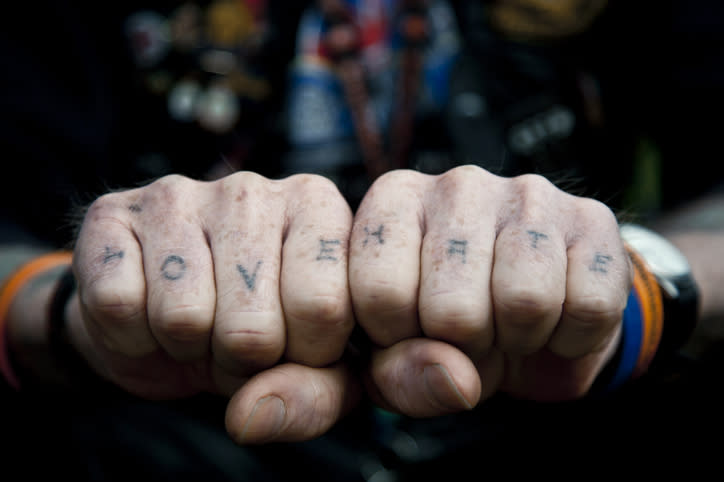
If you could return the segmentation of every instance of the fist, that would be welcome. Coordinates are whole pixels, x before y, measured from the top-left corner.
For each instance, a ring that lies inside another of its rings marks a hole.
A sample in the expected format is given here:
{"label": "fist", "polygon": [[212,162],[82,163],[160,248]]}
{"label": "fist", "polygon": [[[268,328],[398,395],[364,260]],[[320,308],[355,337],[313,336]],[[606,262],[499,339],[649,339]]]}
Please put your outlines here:
{"label": "fist", "polygon": [[537,400],[563,400],[584,395],[616,345],[632,276],[614,214],[601,202],[567,194],[537,174],[504,179],[474,166],[461,166],[436,177],[411,171],[394,171],[379,178],[364,198],[355,218],[350,244],[350,287],[356,317],[375,346],[367,385],[375,398],[384,406],[414,416],[429,416],[469,408],[497,391]]}
{"label": "fist", "polygon": [[[300,175],[276,181],[243,171],[214,182],[201,182],[178,176],[167,176],[145,187],[104,195],[91,205],[83,221],[74,252],[74,269],[78,282],[83,325],[93,343],[96,368],[116,384],[133,393],[147,398],[175,398],[203,391],[233,395],[226,421],[237,440],[259,439],[283,432],[288,439],[306,438],[324,430],[338,417],[348,395],[346,371],[333,365],[342,355],[354,323],[347,279],[347,245],[353,214],[333,184],[318,176]],[[262,410],[258,404],[273,396],[275,401]]]}

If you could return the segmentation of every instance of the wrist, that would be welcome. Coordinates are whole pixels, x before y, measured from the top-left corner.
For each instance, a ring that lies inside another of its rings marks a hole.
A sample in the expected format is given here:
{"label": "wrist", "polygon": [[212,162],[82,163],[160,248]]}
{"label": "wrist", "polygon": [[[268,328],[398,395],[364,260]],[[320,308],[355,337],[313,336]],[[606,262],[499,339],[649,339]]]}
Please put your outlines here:
{"label": "wrist", "polygon": [[47,318],[44,310],[53,291],[52,280],[56,278],[62,268],[70,264],[71,253],[64,251],[41,254],[20,265],[6,277],[0,290],[0,370],[4,379],[17,390],[21,387],[20,377],[16,370],[19,368],[32,374],[37,366],[54,366],[48,359],[45,347],[46,322]]}
{"label": "wrist", "polygon": [[621,340],[616,353],[597,380],[597,391],[613,391],[629,381],[641,377],[660,361],[675,354],[691,336],[698,319],[698,287],[693,277],[686,258],[675,246],[656,233],[637,225],[627,224],[621,226],[621,235],[630,258],[634,273],[633,284],[623,316]]}

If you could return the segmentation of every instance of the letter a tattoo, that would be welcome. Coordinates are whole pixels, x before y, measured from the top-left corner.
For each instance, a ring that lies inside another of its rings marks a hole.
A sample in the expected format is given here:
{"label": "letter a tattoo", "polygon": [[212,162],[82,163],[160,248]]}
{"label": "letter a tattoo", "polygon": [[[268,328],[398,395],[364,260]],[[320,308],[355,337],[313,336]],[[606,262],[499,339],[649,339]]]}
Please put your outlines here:
{"label": "letter a tattoo", "polygon": [[447,252],[449,257],[450,257],[456,254],[460,255],[462,263],[465,264],[466,262],[466,249],[468,244],[467,240],[459,240],[450,239],[448,242],[448,248]]}

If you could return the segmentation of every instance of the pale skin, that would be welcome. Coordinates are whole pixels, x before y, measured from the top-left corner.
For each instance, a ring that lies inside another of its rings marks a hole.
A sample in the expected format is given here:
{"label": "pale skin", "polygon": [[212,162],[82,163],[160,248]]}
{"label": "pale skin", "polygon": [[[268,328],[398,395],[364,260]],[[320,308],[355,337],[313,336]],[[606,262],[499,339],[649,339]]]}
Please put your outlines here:
{"label": "pale skin", "polygon": [[[98,374],[136,395],[152,399],[181,398],[204,390],[229,396],[225,425],[231,437],[240,444],[311,439],[329,430],[359,399],[363,391],[382,407],[419,418],[471,409],[499,391],[535,400],[567,400],[584,396],[616,347],[632,274],[613,213],[601,202],[566,194],[538,175],[502,178],[477,167],[463,166],[434,177],[411,171],[393,171],[377,179],[354,216],[332,182],[315,175],[299,175],[276,181],[243,171],[209,183],[171,175],[144,187],[105,195],[89,207],[77,239],[73,267],[79,286],[66,311],[72,341]],[[374,344],[369,365],[361,377],[347,366],[344,355],[355,322],[361,326]],[[11,313],[10,337],[15,346],[29,345],[41,314],[20,308],[28,299],[19,298]],[[46,300],[50,290],[45,287],[32,295]]]}

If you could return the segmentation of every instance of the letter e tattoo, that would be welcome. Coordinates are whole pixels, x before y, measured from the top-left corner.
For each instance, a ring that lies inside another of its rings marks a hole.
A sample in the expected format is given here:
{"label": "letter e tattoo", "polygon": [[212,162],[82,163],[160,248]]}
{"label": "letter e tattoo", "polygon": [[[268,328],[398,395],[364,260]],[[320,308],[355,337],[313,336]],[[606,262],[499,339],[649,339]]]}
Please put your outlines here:
{"label": "letter e tattoo", "polygon": [[336,261],[339,259],[333,255],[335,247],[341,245],[340,240],[328,240],[320,239],[320,248],[316,260],[327,260]]}
{"label": "letter e tattoo", "polygon": [[607,273],[607,267],[609,263],[613,260],[612,256],[599,253],[595,253],[593,261],[589,268],[591,271],[603,273]]}

